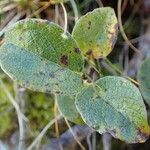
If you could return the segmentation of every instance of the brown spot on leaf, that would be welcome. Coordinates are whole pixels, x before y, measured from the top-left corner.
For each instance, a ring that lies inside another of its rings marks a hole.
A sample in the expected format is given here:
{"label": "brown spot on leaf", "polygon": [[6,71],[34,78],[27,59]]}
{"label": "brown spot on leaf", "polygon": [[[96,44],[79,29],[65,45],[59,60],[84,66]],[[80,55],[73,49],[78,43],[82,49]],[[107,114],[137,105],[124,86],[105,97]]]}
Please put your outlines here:
{"label": "brown spot on leaf", "polygon": [[91,21],[88,21],[88,25],[91,25]]}
{"label": "brown spot on leaf", "polygon": [[86,53],[86,55],[91,55],[92,54],[92,50],[90,48]]}
{"label": "brown spot on leaf", "polygon": [[56,91],[56,94],[60,94],[60,91]]}
{"label": "brown spot on leaf", "polygon": [[92,28],[91,27],[91,21],[88,21],[88,29]]}
{"label": "brown spot on leaf", "polygon": [[60,62],[65,65],[68,65],[68,56],[67,55],[63,55],[60,59]]}
{"label": "brown spot on leaf", "polygon": [[75,53],[80,54],[81,52],[79,48],[74,48]]}

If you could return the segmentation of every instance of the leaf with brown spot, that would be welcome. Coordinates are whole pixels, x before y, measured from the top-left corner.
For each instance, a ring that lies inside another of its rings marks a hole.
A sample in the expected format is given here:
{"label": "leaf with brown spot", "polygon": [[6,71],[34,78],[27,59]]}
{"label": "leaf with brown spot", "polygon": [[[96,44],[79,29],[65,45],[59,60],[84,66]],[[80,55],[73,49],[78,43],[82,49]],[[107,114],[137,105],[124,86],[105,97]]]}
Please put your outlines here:
{"label": "leaf with brown spot", "polygon": [[94,11],[88,13],[84,16],[81,17],[76,24],[73,30],[72,34],[82,52],[82,54],[86,57],[89,49],[92,50],[92,58],[101,58],[105,57],[111,52],[113,48],[117,38],[118,26],[117,19],[115,13],[113,9],[109,7],[102,7],[104,8],[99,8],[94,10]]}
{"label": "leaf with brown spot", "polygon": [[[26,19],[18,22],[10,26],[10,27],[5,33],[5,38],[4,36],[5,43],[11,43],[22,48],[24,48],[29,51],[35,53],[33,54],[39,55],[42,59],[44,58],[58,64],[66,67],[74,71],[80,72],[82,70],[83,64],[83,60],[81,54],[79,54],[74,51],[74,47],[77,47],[76,41],[73,39],[71,35],[67,32],[65,38],[63,35],[64,31],[63,28],[56,24],[55,23],[40,19]],[[63,58],[63,64],[60,60],[61,57]],[[77,64],[78,61],[78,66]]]}
{"label": "leaf with brown spot", "polygon": [[5,43],[0,49],[0,65],[4,72],[7,74],[19,84],[26,88],[36,91],[48,93],[54,93],[59,94],[59,93],[73,97],[79,92],[82,90],[83,86],[82,80],[81,79],[80,74],[77,73],[67,68],[65,68],[47,59],[41,59],[41,56],[38,55],[28,50],[15,45],[9,43]]}

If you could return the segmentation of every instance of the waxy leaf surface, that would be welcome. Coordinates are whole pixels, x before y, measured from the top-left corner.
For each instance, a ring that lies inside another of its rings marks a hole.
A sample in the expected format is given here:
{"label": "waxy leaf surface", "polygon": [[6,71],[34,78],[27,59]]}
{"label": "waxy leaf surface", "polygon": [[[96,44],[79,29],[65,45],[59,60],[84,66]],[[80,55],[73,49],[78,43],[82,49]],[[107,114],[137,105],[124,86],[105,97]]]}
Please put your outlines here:
{"label": "waxy leaf surface", "polygon": [[150,58],[146,58],[148,59],[145,59],[141,66],[139,71],[138,74],[138,80],[140,89],[145,101],[146,101],[149,106],[150,106]]}
{"label": "waxy leaf surface", "polygon": [[57,102],[59,110],[66,119],[75,123],[79,124],[83,124],[83,121],[79,113],[76,108],[75,103],[75,98],[72,98],[68,96],[58,94],[56,100],[57,98]]}
{"label": "waxy leaf surface", "polygon": [[72,96],[76,95],[81,89],[82,87],[82,80],[80,79],[80,75],[72,71],[67,68],[62,67],[51,61],[41,57],[28,50],[24,49],[12,44],[7,43],[3,45],[0,49],[0,65],[3,70],[14,80],[19,84],[23,86],[32,90],[43,92],[50,93],[62,94]]}
{"label": "waxy leaf surface", "polygon": [[117,19],[115,13],[113,9],[109,7],[102,7],[104,8],[99,8],[94,10],[94,11],[88,13],[84,16],[81,17],[76,24],[73,30],[72,34],[74,38],[77,42],[84,56],[87,57],[101,58],[106,56],[111,52],[113,48],[117,38],[118,26]]}
{"label": "waxy leaf surface", "polygon": [[112,134],[114,137],[125,141],[130,143],[134,143],[143,142],[147,139],[150,132],[147,120],[147,115],[144,103],[142,99],[142,97],[137,87],[129,81],[123,78],[119,77],[108,76],[98,80],[96,83],[93,83],[93,86],[90,86],[82,91],[78,96],[76,100],[76,104],[77,108],[83,119],[89,126],[95,129],[100,133],[108,132]]}
{"label": "waxy leaf surface", "polygon": [[20,21],[11,26],[5,34],[5,39],[4,37],[5,42],[14,44],[15,45],[25,49],[51,61],[75,71],[80,72],[82,69],[83,64],[83,60],[78,47],[75,41],[72,37],[68,32],[64,36],[64,30],[58,25],[54,23],[39,19],[26,19],[21,21]]}

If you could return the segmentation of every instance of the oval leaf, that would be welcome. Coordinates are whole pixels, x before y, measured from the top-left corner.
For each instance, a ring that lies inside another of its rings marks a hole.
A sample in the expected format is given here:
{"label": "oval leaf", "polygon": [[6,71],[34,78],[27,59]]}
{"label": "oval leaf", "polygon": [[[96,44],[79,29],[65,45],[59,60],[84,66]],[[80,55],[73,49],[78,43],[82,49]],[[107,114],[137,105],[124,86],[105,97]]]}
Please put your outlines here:
{"label": "oval leaf", "polygon": [[137,87],[136,87],[129,81],[123,78],[119,77],[108,76],[98,80],[93,86],[90,86],[82,91],[78,96],[76,102],[77,109],[78,109],[83,119],[87,124],[95,129],[100,133],[109,132],[113,136],[120,139],[130,143],[144,142],[148,137],[150,130],[147,121],[147,116],[145,106],[142,99],[141,95]]}
{"label": "oval leaf", "polygon": [[21,48],[12,44],[4,44],[0,49],[0,65],[5,72],[13,79],[19,84],[23,86],[24,87],[37,91],[50,93],[61,93],[61,94],[73,96],[77,94],[81,89],[83,85],[82,86],[82,81],[79,74],[76,73],[66,68],[60,66],[55,63],[52,62],[33,53],[26,49]]}
{"label": "oval leaf", "polygon": [[61,27],[54,23],[39,19],[27,19],[18,22],[11,26],[7,32],[5,34],[5,42],[14,44],[15,45],[25,49],[34,53],[40,56],[58,64],[62,66],[67,67],[72,70],[80,72],[82,69],[83,64],[83,60],[78,47],[75,41],[68,32],[64,36],[64,31]]}
{"label": "oval leaf", "polygon": [[72,34],[74,38],[77,42],[84,56],[87,57],[91,56],[95,58],[101,58],[106,56],[112,51],[112,47],[113,48],[117,38],[118,26],[117,19],[115,13],[113,9],[109,7],[106,7],[102,8],[98,8],[91,12],[86,14],[86,15],[81,17],[76,24],[73,30]]}
{"label": "oval leaf", "polygon": [[150,58],[146,58],[148,59],[145,59],[140,68],[138,75],[138,81],[140,84],[139,86],[142,94],[144,98],[144,99],[150,107]]}
{"label": "oval leaf", "polygon": [[76,108],[75,103],[75,99],[68,96],[62,95],[57,95],[57,99],[56,97],[57,101],[58,107],[63,116],[70,121],[78,124],[83,124],[83,121],[81,117]]}

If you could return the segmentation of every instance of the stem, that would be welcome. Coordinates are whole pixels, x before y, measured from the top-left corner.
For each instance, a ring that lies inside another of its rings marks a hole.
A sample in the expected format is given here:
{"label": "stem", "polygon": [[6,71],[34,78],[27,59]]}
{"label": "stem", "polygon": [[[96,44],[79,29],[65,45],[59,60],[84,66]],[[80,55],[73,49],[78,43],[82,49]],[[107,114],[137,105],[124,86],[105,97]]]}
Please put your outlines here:
{"label": "stem", "polygon": [[102,135],[103,149],[104,150],[111,150],[111,143],[112,137],[109,133],[105,133]]}
{"label": "stem", "polygon": [[72,129],[67,119],[65,117],[65,121],[68,127],[74,138],[78,144],[81,148],[83,150],[87,150],[85,148],[77,138]]}
{"label": "stem", "polygon": [[[20,87],[19,86],[15,84],[15,88],[14,86],[16,93],[16,100],[17,100],[20,107],[21,112],[24,113],[25,103],[24,97],[25,91],[25,89]],[[25,145],[24,141],[25,137],[25,121],[22,119],[20,123],[22,124],[20,124],[21,126],[20,131],[21,135],[19,141],[19,146],[20,144],[19,148],[20,147],[19,149],[24,150],[25,149]]]}
{"label": "stem", "polygon": [[27,120],[20,110],[19,105],[18,104],[10,93],[5,85],[1,79],[0,80],[1,86],[3,87],[4,91],[12,104],[14,107],[16,111],[18,119],[19,129],[19,141],[18,150],[22,150],[22,142],[21,142],[23,139],[24,135],[24,131],[23,120],[27,121]]}
{"label": "stem", "polygon": [[64,31],[63,36],[65,36],[67,32],[67,24],[68,26],[67,13],[65,7],[63,3],[61,3],[62,8],[64,12],[64,20],[65,18]]}
{"label": "stem", "polygon": [[138,53],[140,55],[142,55],[140,51],[138,51],[140,50],[135,47],[134,46],[129,40],[127,37],[127,36],[123,28],[121,16],[121,8],[122,0],[118,0],[118,10],[117,8],[118,14],[118,21],[120,29],[121,34],[124,39],[131,49]]}
{"label": "stem", "polygon": [[63,116],[59,115],[56,117],[47,124],[41,132],[35,139],[27,149],[27,150],[31,150],[35,147],[38,142],[39,144],[42,139],[44,135],[51,126],[58,120],[62,118],[62,117]]}
{"label": "stem", "polygon": [[77,6],[74,0],[70,0],[70,2],[72,6],[74,13],[75,17],[75,21],[76,23],[79,18],[79,16]]}
{"label": "stem", "polygon": [[55,23],[58,24],[59,18],[59,10],[58,5],[55,5]]}

